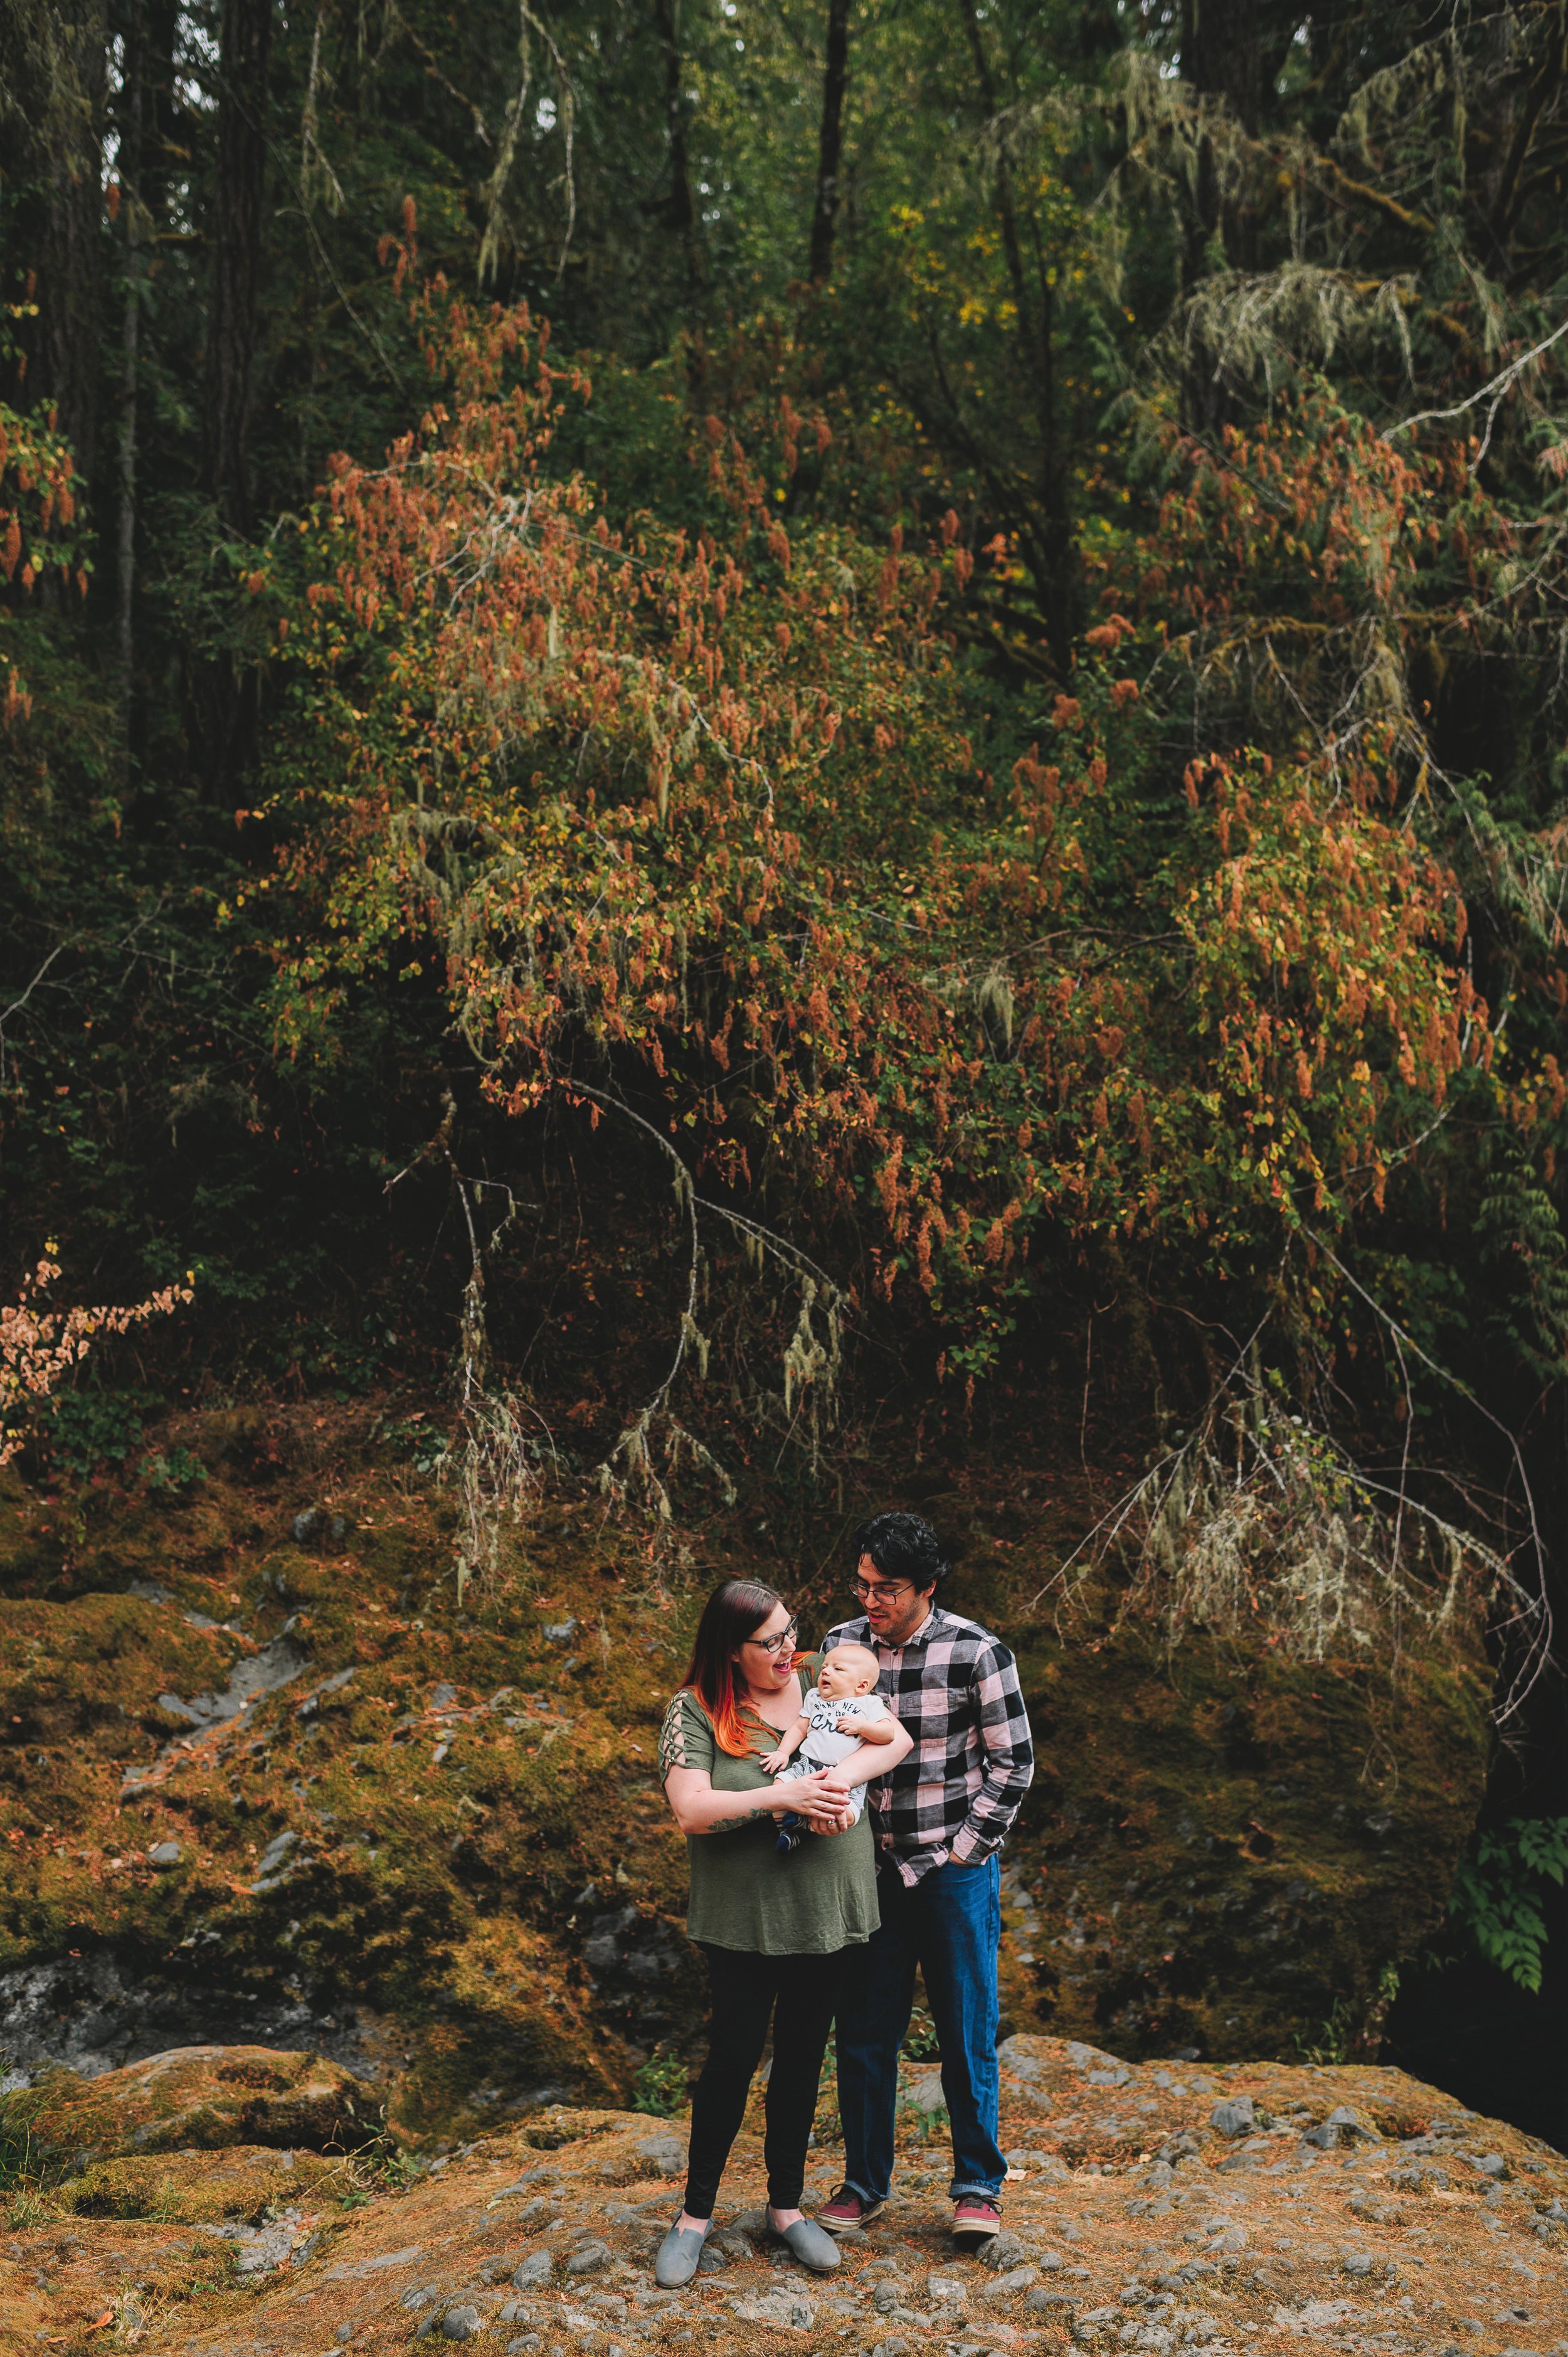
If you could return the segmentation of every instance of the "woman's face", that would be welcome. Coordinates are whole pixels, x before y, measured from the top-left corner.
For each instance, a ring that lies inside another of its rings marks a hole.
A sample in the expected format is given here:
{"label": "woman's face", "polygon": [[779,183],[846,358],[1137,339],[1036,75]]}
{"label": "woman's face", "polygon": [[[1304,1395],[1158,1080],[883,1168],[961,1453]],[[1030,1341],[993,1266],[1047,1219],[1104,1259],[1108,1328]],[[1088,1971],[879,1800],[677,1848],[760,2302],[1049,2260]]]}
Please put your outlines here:
{"label": "woman's face", "polygon": [[[754,1689],[779,1691],[789,1684],[794,1674],[796,1620],[780,1603],[757,1627],[737,1651],[736,1659],[743,1681]],[[782,1644],[772,1641],[783,1638]]]}

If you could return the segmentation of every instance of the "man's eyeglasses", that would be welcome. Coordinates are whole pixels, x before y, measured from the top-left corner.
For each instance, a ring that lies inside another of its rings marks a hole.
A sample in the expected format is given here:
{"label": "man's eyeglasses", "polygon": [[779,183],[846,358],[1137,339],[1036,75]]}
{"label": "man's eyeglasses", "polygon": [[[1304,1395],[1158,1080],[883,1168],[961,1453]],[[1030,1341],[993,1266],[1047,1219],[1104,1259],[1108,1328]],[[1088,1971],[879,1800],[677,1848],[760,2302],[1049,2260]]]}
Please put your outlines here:
{"label": "man's eyeglasses", "polygon": [[853,1592],[865,1602],[890,1603],[911,1587],[911,1583],[904,1582],[889,1585],[867,1585],[857,1579],[852,1582]]}
{"label": "man's eyeglasses", "polygon": [[776,1635],[766,1638],[751,1637],[745,1641],[773,1656],[784,1649],[793,1650],[799,1620],[791,1620],[783,1631]]}

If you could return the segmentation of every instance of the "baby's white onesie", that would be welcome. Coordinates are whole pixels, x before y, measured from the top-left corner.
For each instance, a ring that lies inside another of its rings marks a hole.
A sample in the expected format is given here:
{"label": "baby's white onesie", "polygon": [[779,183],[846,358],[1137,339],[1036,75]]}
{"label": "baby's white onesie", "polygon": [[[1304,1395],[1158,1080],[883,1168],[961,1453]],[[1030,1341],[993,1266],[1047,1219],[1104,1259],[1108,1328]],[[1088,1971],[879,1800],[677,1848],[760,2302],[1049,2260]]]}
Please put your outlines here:
{"label": "baby's white onesie", "polygon": [[[804,1714],[808,1721],[808,1733],[793,1760],[780,1772],[779,1780],[802,1777],[838,1764],[859,1748],[859,1737],[837,1732],[835,1721],[843,1717],[873,1721],[888,1716],[886,1702],[875,1693],[834,1703],[813,1687],[805,1698]],[[853,1787],[850,1795],[851,1823],[857,1823],[864,1813],[867,1787],[863,1784]]]}

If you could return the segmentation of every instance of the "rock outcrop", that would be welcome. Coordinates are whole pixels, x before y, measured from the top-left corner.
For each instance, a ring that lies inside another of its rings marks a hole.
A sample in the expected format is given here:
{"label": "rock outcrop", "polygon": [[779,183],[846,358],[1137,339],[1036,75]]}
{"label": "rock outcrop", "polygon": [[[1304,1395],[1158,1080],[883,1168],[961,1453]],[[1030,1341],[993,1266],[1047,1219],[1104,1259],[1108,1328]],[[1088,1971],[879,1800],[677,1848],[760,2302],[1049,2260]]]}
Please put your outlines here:
{"label": "rock outcrop", "polygon": [[114,2072],[86,2079],[64,2068],[48,2072],[27,2093],[13,2093],[5,2106],[12,2136],[24,2130],[42,2167],[191,2149],[216,2149],[243,2145],[356,2151],[381,2140],[384,2109],[371,2088],[327,2057],[259,2048],[196,2046],[171,2050]]}
{"label": "rock outcrop", "polygon": [[[808,2276],[767,2235],[758,2139],[740,2139],[701,2273],[685,2293],[653,2288],[650,2256],[679,2201],[683,2126],[614,2110],[548,2106],[425,2169],[245,2148],[103,2163],[11,2196],[11,2233],[0,2250],[0,2352],[134,2346],[150,2357],[320,2357],[337,2348],[379,2353],[465,2340],[514,2357],[843,2350],[855,2357],[983,2357],[1069,2349],[1293,2357],[1327,2349],[1369,2357],[1563,2357],[1568,2351],[1568,2162],[1545,2147],[1390,2070],[1233,2064],[1219,2071],[1134,2064],[1078,2042],[1016,2035],[1004,2048],[1004,2230],[983,2262],[955,2256],[947,2230],[947,2148],[913,2102],[904,2110],[895,2197],[883,2219],[845,2243],[838,2273]],[[832,2084],[824,2087],[812,2197],[836,2181]],[[202,2065],[214,2089],[229,2083],[221,2056]],[[299,2057],[278,2055],[279,2076],[297,2082]],[[195,2069],[182,2060],[154,2082]]]}

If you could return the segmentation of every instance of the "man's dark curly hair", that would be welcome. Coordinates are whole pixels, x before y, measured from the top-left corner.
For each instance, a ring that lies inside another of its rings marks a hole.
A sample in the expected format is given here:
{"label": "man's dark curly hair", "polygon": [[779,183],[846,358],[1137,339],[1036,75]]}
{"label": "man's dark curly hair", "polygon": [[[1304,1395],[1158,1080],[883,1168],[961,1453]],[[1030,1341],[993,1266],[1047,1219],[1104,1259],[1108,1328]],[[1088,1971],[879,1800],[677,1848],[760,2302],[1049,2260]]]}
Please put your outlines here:
{"label": "man's dark curly hair", "polygon": [[894,1511],[881,1513],[862,1523],[852,1535],[850,1546],[851,1562],[857,1566],[863,1555],[868,1556],[879,1575],[887,1581],[908,1581],[918,1593],[934,1587],[939,1593],[951,1568],[934,1530],[922,1517],[908,1512]]}

